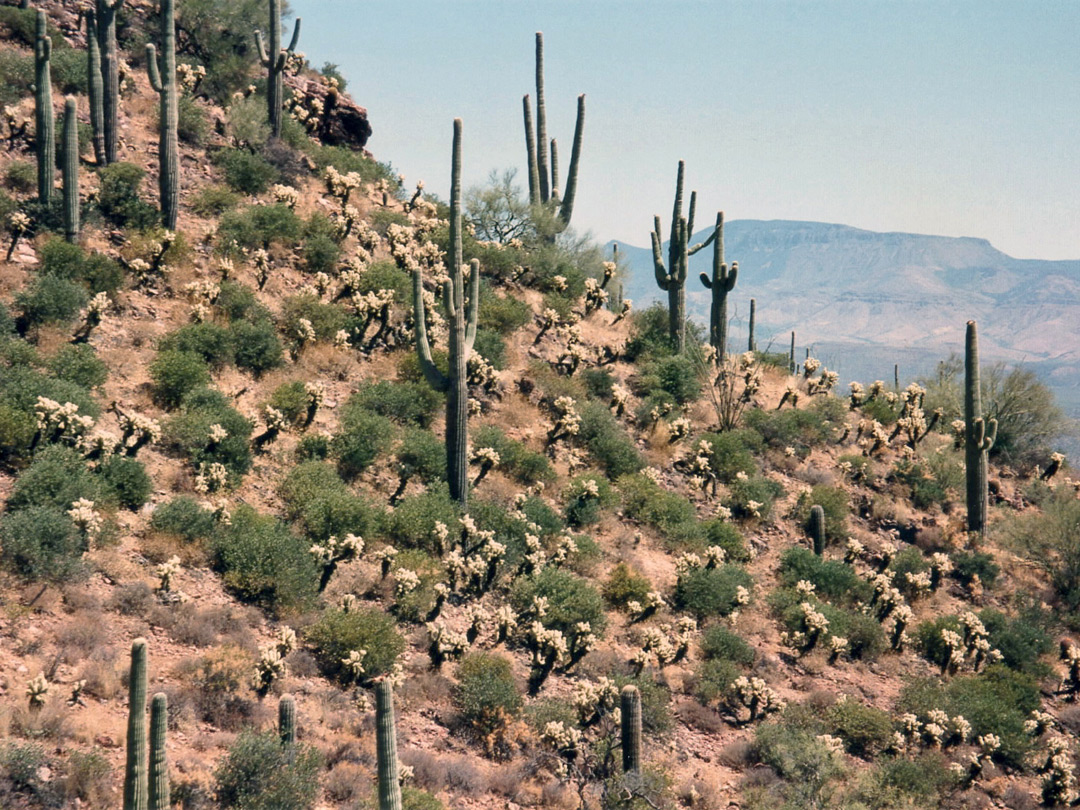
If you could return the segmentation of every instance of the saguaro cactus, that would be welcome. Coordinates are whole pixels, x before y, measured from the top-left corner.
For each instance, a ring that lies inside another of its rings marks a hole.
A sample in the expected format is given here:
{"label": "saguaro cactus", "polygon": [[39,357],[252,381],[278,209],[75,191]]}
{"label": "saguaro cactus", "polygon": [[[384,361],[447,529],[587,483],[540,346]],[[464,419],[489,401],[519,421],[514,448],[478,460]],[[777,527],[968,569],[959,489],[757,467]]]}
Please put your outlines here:
{"label": "saguaro cactus", "polygon": [[160,11],[160,34],[162,50],[162,60],[159,66],[155,45],[151,44],[146,45],[147,68],[150,82],[154,90],[158,92],[160,100],[159,127],[159,179],[160,201],[163,223],[166,228],[175,231],[178,213],[179,195],[178,105],[176,77],[174,0],[161,0]]}
{"label": "saguaro cactus", "polygon": [[751,297],[750,302],[749,329],[748,332],[748,351],[752,352],[756,351],[755,329],[756,311],[756,300]]}
{"label": "saguaro cactus", "polygon": [[[738,271],[738,263],[733,263],[729,269],[724,260],[723,228],[724,220],[723,212],[718,212],[716,221],[715,238],[713,245],[713,262],[712,277],[705,273],[699,275],[704,286],[712,291],[712,298],[710,312],[710,343],[716,349],[718,357],[723,358],[726,353],[727,329],[728,325],[727,308],[728,293],[735,287]],[[753,351],[753,313],[751,319],[751,351]]]}
{"label": "saguaro cactus", "polygon": [[127,735],[127,752],[123,796],[123,810],[147,810],[148,799],[147,747],[146,699],[147,695],[147,641],[141,637],[132,642],[129,681],[129,713]]}
{"label": "saguaro cactus", "polygon": [[535,36],[536,50],[536,81],[537,111],[534,136],[530,97],[527,93],[523,98],[523,108],[528,168],[530,203],[535,206],[544,205],[555,212],[555,232],[560,233],[567,228],[572,216],[577,186],[579,161],[582,146],[585,110],[585,94],[578,95],[577,114],[571,158],[564,193],[560,203],[558,185],[559,173],[557,143],[555,139],[550,140],[550,175],[549,168],[543,69],[543,32],[537,32]]}
{"label": "saguaro cactus", "polygon": [[983,417],[981,398],[977,329],[975,321],[968,321],[966,327],[965,376],[965,448],[968,530],[985,537],[985,525],[988,508],[988,451],[994,445],[997,429],[997,421],[990,418],[988,426]]}
{"label": "saguaro cactus", "polygon": [[167,717],[168,705],[165,693],[156,693],[152,699],[150,721],[149,786],[149,810],[170,810],[170,791],[166,751]]}
{"label": "saguaro cactus", "polygon": [[278,138],[281,133],[283,103],[284,105],[283,80],[284,68],[289,55],[295,52],[301,29],[301,18],[296,18],[292,37],[288,48],[283,50],[281,46],[281,0],[269,0],[269,51],[265,46],[261,31],[256,31],[255,36],[258,53],[263,66],[267,68],[267,92],[268,114],[273,135]]}
{"label": "saguaro cactus", "polygon": [[52,200],[55,170],[55,140],[54,113],[52,103],[51,73],[50,64],[52,45],[51,39],[47,34],[47,18],[44,11],[38,10],[36,21],[35,56],[35,110],[38,195],[40,202],[47,204]]}
{"label": "saguaro cactus", "polygon": [[105,165],[118,161],[118,152],[119,70],[119,62],[116,33],[116,14],[125,0],[96,0],[96,18],[103,92],[102,99],[103,126]]}
{"label": "saguaro cactus", "polygon": [[279,718],[278,722],[280,739],[282,744],[287,746],[296,744],[296,715],[295,700],[292,695],[287,694],[282,696],[279,702]]}
{"label": "saguaro cactus", "polygon": [[824,551],[826,542],[825,531],[825,517],[823,507],[819,505],[813,505],[810,512],[809,531],[810,537],[812,541],[814,554],[821,557]]}
{"label": "saguaro cactus", "polygon": [[[668,262],[666,267],[662,255],[662,233],[659,215],[654,217],[654,229],[651,235],[655,276],[658,286],[669,294],[669,335],[673,345],[680,354],[685,349],[685,285],[689,257],[717,239],[719,228],[713,232],[707,240],[692,247],[688,247],[688,241],[692,232],[696,206],[696,191],[691,192],[688,218],[682,215],[685,162],[679,161],[677,181],[668,253]],[[722,224],[722,212],[717,218],[718,226]]]}
{"label": "saguaro cactus", "polygon": [[392,688],[389,680],[381,679],[375,685],[377,739],[377,761],[379,810],[402,810],[402,800],[397,753],[397,741]]}
{"label": "saguaro cactus", "polygon": [[632,685],[626,685],[621,692],[621,738],[623,769],[626,773],[639,773],[641,768],[642,736],[642,720],[641,697],[638,688]]}
{"label": "saguaro cactus", "polygon": [[104,126],[102,63],[96,12],[92,7],[85,12],[87,28],[87,58],[88,96],[93,145],[96,163],[100,166],[106,165]]}
{"label": "saguaro cactus", "polygon": [[473,259],[470,270],[468,300],[465,296],[465,280],[462,265],[461,206],[461,119],[454,119],[450,216],[450,249],[446,264],[449,277],[443,288],[443,302],[449,329],[449,374],[443,374],[434,363],[427,334],[423,297],[422,271],[417,266],[413,274],[416,343],[421,368],[429,384],[436,389],[447,393],[446,445],[447,457],[447,473],[451,497],[467,509],[468,489],[468,409],[467,362],[476,337],[479,296],[479,262]]}
{"label": "saguaro cactus", "polygon": [[65,101],[63,132],[62,174],[63,188],[63,205],[65,238],[70,242],[76,242],[80,230],[79,191],[79,149],[75,98],[68,96]]}

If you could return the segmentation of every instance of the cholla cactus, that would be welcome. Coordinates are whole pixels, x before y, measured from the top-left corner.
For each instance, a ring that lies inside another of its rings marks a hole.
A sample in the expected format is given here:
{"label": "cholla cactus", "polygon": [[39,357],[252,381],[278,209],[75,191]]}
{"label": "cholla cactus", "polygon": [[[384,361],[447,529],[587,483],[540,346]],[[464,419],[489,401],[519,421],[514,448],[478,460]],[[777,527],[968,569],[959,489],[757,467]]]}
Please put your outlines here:
{"label": "cholla cactus", "polygon": [[394,571],[395,587],[395,595],[399,600],[407,596],[417,590],[421,584],[421,580],[418,574],[411,569],[405,568],[399,568]]}
{"label": "cholla cactus", "polygon": [[1060,645],[1060,651],[1059,658],[1065,663],[1068,668],[1067,674],[1062,683],[1060,691],[1065,693],[1069,701],[1076,701],[1080,691],[1080,648],[1069,640],[1061,640]]}
{"label": "cholla cactus", "polygon": [[263,290],[269,278],[272,267],[269,254],[265,249],[259,248],[252,255],[252,261],[255,267],[256,281],[258,290]]}
{"label": "cholla cactus", "polygon": [[277,203],[286,205],[289,209],[294,209],[300,200],[300,195],[298,190],[290,186],[280,184],[276,184],[270,187],[271,196]]}
{"label": "cholla cactus", "polygon": [[790,403],[793,408],[797,408],[798,401],[800,394],[797,388],[793,385],[789,384],[786,388],[775,410],[781,410],[785,403]]}
{"label": "cholla cactus", "polygon": [[496,610],[494,619],[496,627],[496,644],[505,642],[515,630],[518,624],[517,617],[511,607],[506,604]]}
{"label": "cholla cactus", "polygon": [[541,743],[550,748],[562,758],[570,762],[574,761],[579,753],[579,748],[583,739],[583,734],[581,730],[571,725],[567,725],[560,721],[550,721],[545,726],[541,734]]}
{"label": "cholla cactus", "polygon": [[[770,688],[764,680],[758,677],[751,677],[741,676],[732,681],[731,699],[733,703],[737,702],[749,710],[748,722],[752,722],[760,717],[772,712],[781,710],[785,705],[774,690]],[[732,710],[737,712],[737,706],[732,705]]]}
{"label": "cholla cactus", "polygon": [[578,714],[581,725],[587,727],[596,723],[603,717],[608,716],[617,717],[619,713],[620,690],[613,680],[602,676],[597,682],[585,681],[579,681],[574,686],[571,701]]}
{"label": "cholla cactus", "polygon": [[359,682],[366,673],[366,671],[363,663],[367,655],[367,649],[354,650],[349,651],[346,657],[341,659],[341,663],[349,679],[355,682]]}
{"label": "cholla cactus", "polygon": [[102,528],[103,520],[100,514],[95,510],[93,501],[84,498],[80,498],[72,503],[71,508],[67,510],[67,514],[86,540],[98,534]]}
{"label": "cholla cactus", "polygon": [[253,678],[253,687],[260,698],[264,697],[269,693],[274,681],[285,677],[287,673],[287,668],[281,652],[276,645],[260,647],[260,653]]}
{"label": "cholla cactus", "polygon": [[174,580],[179,574],[181,570],[181,561],[179,557],[175,555],[165,562],[158,565],[155,569],[155,573],[159,578],[158,592],[162,594],[170,594],[173,589]]}
{"label": "cholla cactus", "polygon": [[631,299],[622,299],[620,309],[616,315],[613,323],[618,323],[628,317],[631,312],[633,307],[633,303]]}
{"label": "cholla cactus", "polygon": [[554,423],[547,436],[547,441],[549,445],[560,439],[568,438],[577,434],[580,428],[581,419],[576,409],[576,403],[570,396],[559,396],[552,405],[556,416]]}
{"label": "cholla cactus", "polygon": [[807,357],[803,366],[803,375],[805,379],[809,380],[812,376],[821,366],[820,361],[812,357]]}
{"label": "cholla cactus", "polygon": [[913,618],[913,612],[909,606],[905,604],[899,604],[892,612],[890,617],[891,621],[891,627],[889,631],[889,636],[891,648],[896,651],[901,651],[910,639],[906,632],[906,630]]}
{"label": "cholla cactus", "polygon": [[43,706],[51,689],[51,685],[42,671],[35,678],[27,682],[26,694],[28,698],[31,711],[37,711]]}
{"label": "cholla cactus", "polygon": [[804,655],[814,649],[829,633],[829,623],[825,616],[808,601],[803,601],[799,606],[801,613],[798,630],[782,633],[781,638],[782,642],[798,651],[800,655]]}
{"label": "cholla cactus", "polygon": [[832,391],[838,381],[838,373],[822,368],[820,376],[816,379],[808,379],[808,384],[807,391],[810,396],[822,394],[826,394]]}
{"label": "cholla cactus", "polygon": [[[350,533],[340,540],[335,536],[331,536],[323,543],[317,543],[312,545],[309,550],[322,567],[319,588],[319,594],[324,591],[339,564],[357,559],[363,552],[365,544],[362,538],[354,534]],[[387,557],[383,555],[384,565]]]}
{"label": "cholla cactus", "polygon": [[6,260],[10,262],[19,240],[23,236],[30,231],[32,225],[32,221],[29,216],[24,213],[18,211],[11,214],[8,220],[9,230],[12,235],[12,240],[7,251]]}
{"label": "cholla cactus", "polygon": [[1044,471],[1039,476],[1040,480],[1049,482],[1057,473],[1065,461],[1065,455],[1059,452],[1052,452],[1050,459],[1050,463]]}
{"label": "cholla cactus", "polygon": [[42,440],[49,442],[61,442],[71,445],[76,444],[96,423],[92,417],[78,414],[78,405],[68,402],[61,404],[44,396],[38,396],[35,406],[35,413],[37,425],[37,436],[34,444]]}
{"label": "cholla cactus", "polygon": [[937,591],[940,587],[944,577],[948,575],[953,569],[953,564],[951,559],[945,554],[940,552],[936,552],[931,555],[930,582],[930,591]]}
{"label": "cholla cactus", "polygon": [[228,483],[228,470],[223,464],[216,462],[202,464],[195,477],[194,486],[195,490],[201,494],[206,494],[217,491],[226,487]]}
{"label": "cholla cactus", "polygon": [[85,679],[81,679],[71,683],[72,691],[66,703],[70,706],[84,706],[85,702],[83,698],[83,693],[87,683]]}
{"label": "cholla cactus", "polygon": [[689,418],[681,417],[671,421],[668,425],[669,439],[669,443],[676,443],[689,436],[692,429],[692,425]]}
{"label": "cholla cactus", "polygon": [[264,405],[261,416],[265,426],[264,431],[253,439],[253,445],[256,453],[260,452],[269,444],[276,440],[282,431],[288,429],[288,420],[282,411],[269,405]]}
{"label": "cholla cactus", "polygon": [[460,658],[471,644],[465,634],[450,630],[442,621],[433,621],[426,625],[429,641],[428,651],[432,666],[436,670],[440,669],[445,660]]}
{"label": "cholla cactus", "polygon": [[1078,798],[1075,788],[1075,766],[1069,752],[1069,743],[1065,738],[1056,737],[1049,740],[1047,746],[1047,758],[1038,771],[1043,774],[1042,795],[1043,803],[1049,806],[1070,805]]}
{"label": "cholla cactus", "polygon": [[954,675],[964,660],[964,646],[960,635],[954,631],[945,628],[941,629],[941,639],[944,647],[941,664],[941,675]]}
{"label": "cholla cactus", "polygon": [[857,409],[864,403],[866,394],[862,384],[855,381],[849,383],[850,390],[849,399],[849,405],[851,410]]}

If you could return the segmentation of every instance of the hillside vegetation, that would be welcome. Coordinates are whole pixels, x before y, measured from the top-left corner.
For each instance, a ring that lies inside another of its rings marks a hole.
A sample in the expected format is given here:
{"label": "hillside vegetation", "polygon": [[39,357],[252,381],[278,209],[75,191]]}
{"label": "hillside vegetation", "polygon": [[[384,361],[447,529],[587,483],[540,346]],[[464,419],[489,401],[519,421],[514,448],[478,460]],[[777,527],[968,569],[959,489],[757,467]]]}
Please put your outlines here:
{"label": "hillside vegetation", "polygon": [[[723,254],[722,216],[704,244],[690,245],[694,204],[656,239],[655,276],[669,303],[638,311],[621,296],[623,267],[571,229],[579,166],[589,163],[582,97],[565,181],[548,153],[543,106],[530,107],[528,197],[508,177],[462,194],[459,167],[469,122],[445,122],[452,199],[440,201],[365,151],[366,122],[334,65],[316,71],[280,30],[281,0],[95,0],[89,41],[86,12],[63,2],[0,9],[5,148],[0,154],[0,217],[8,250],[0,284],[0,808],[179,808],[436,810],[440,808],[1029,808],[1075,802],[1080,648],[1071,641],[1080,605],[1080,502],[1065,459],[1047,445],[1062,421],[1045,389],[1028,374],[978,379],[977,326],[967,325],[968,361],[925,381],[868,381],[845,392],[815,358],[730,349],[725,303],[738,275]],[[688,255],[712,253],[710,329],[685,321]]]}

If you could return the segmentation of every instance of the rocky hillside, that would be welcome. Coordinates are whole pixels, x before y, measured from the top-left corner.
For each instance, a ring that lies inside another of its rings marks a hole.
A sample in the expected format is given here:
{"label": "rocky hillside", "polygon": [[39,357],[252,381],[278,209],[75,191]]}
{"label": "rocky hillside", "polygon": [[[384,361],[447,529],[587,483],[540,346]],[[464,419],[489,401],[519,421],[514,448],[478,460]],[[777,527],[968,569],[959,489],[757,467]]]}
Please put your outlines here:
{"label": "rocky hillside", "polygon": [[[267,23],[267,5],[255,0],[177,0],[175,118],[169,110],[170,75],[147,76],[146,43],[164,47],[157,3],[126,1],[116,13],[116,126],[90,102],[109,93],[108,3],[96,3],[103,68],[92,69],[84,17],[66,3],[41,3],[41,11],[0,7],[6,150],[0,152],[0,210],[8,252],[0,270],[0,800],[2,808],[565,808],[1029,808],[1074,800],[1080,651],[1071,641],[1080,595],[1080,502],[1066,462],[1032,435],[1033,383],[1016,403],[986,401],[999,421],[965,428],[992,443],[987,477],[975,449],[969,505],[959,383],[901,389],[868,379],[848,395],[816,360],[789,375],[786,355],[717,353],[692,326],[678,354],[666,310],[615,302],[610,294],[627,269],[603,263],[604,250],[558,236],[572,217],[572,191],[540,201],[504,242],[477,242],[487,214],[430,198],[388,170],[341,75],[313,71],[286,38],[266,37],[267,62],[283,88],[281,108],[246,33]],[[1038,466],[1005,468],[994,453],[1021,444]],[[50,108],[59,145],[53,173],[41,137]],[[969,511],[987,495],[985,530],[969,532]],[[728,251],[751,266],[738,241],[732,224]]]}

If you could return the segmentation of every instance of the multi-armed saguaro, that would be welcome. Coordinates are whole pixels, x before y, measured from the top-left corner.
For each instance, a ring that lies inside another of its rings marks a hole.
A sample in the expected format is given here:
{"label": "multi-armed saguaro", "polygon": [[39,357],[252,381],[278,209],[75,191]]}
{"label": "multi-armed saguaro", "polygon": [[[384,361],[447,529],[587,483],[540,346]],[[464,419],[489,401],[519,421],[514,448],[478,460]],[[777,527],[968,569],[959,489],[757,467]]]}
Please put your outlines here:
{"label": "multi-armed saguaro", "polygon": [[[718,212],[714,234],[712,277],[705,273],[700,273],[700,279],[704,286],[712,291],[710,315],[710,343],[716,350],[718,358],[723,359],[726,353],[728,320],[727,313],[727,295],[733,290],[737,280],[738,268],[737,261],[729,267],[724,260],[724,248],[723,233],[724,217],[723,212]],[[753,341],[753,314],[751,320],[751,345]]]}
{"label": "multi-armed saguaro", "polygon": [[38,195],[40,202],[47,204],[51,201],[53,192],[55,168],[55,142],[54,113],[52,103],[50,59],[52,50],[52,40],[47,34],[47,19],[44,11],[38,10],[36,20],[35,55],[35,120],[36,128],[35,139],[37,162],[37,173]]}
{"label": "multi-armed saguaro", "polygon": [[423,280],[419,265],[413,272],[415,327],[418,357],[424,376],[433,388],[447,393],[446,443],[447,459],[447,474],[451,497],[467,509],[468,494],[468,409],[467,364],[476,337],[479,296],[479,262],[473,259],[470,270],[468,298],[466,302],[462,252],[461,207],[461,119],[455,119],[453,132],[452,175],[449,230],[450,242],[447,269],[449,277],[443,288],[443,301],[449,329],[449,359],[448,374],[443,374],[434,363],[427,333],[423,296]]}
{"label": "multi-armed saguaro", "polygon": [[966,327],[965,374],[965,454],[968,530],[985,536],[985,525],[988,508],[988,452],[996,439],[997,421],[990,418],[988,426],[983,417],[981,398],[977,330],[975,321],[968,321]]}
{"label": "multi-armed saguaro", "polygon": [[524,122],[528,164],[530,201],[533,206],[543,205],[555,211],[555,233],[564,231],[571,220],[576,193],[579,161],[582,145],[585,110],[585,94],[578,95],[577,116],[569,170],[564,193],[560,202],[558,179],[559,174],[557,144],[554,138],[550,140],[550,165],[548,157],[543,69],[543,32],[537,32],[535,36],[536,46],[536,79],[537,111],[534,135],[532,111],[529,94],[523,97]]}
{"label": "multi-armed saguaro", "polygon": [[[658,286],[669,294],[669,335],[675,349],[680,353],[685,349],[685,285],[689,257],[717,239],[718,230],[714,230],[707,241],[688,248],[688,241],[692,232],[696,206],[696,191],[691,192],[688,217],[682,216],[682,209],[685,165],[684,161],[679,161],[675,200],[673,210],[667,265],[665,266],[662,254],[662,244],[663,240],[659,215],[654,217],[654,229],[651,235],[655,276]],[[722,214],[718,214],[718,224],[722,223]]]}
{"label": "multi-armed saguaro", "polygon": [[96,12],[93,7],[85,11],[87,30],[87,58],[88,98],[90,110],[90,119],[95,160],[98,166],[104,166],[107,162],[105,147],[104,127],[102,63]]}
{"label": "multi-armed saguaro", "polygon": [[376,703],[377,759],[379,810],[402,810],[402,800],[397,753],[396,725],[394,711],[392,686],[386,678],[377,681],[374,687]]}
{"label": "multi-armed saguaro", "polygon": [[116,14],[124,0],[96,0],[96,18],[103,92],[102,97],[102,109],[105,164],[114,163],[118,158],[119,67],[116,31]]}
{"label": "multi-armed saguaro", "polygon": [[162,58],[159,66],[155,45],[151,43],[146,46],[147,69],[150,82],[160,99],[159,128],[159,179],[160,201],[163,223],[166,228],[175,230],[177,221],[179,198],[178,106],[175,51],[175,29],[174,0],[160,0],[160,35],[162,51]]}
{"label": "multi-armed saguaro", "polygon": [[74,97],[68,96],[65,101],[65,106],[62,136],[62,153],[61,157],[64,225],[65,237],[69,243],[77,240],[80,228],[79,191],[79,150],[76,101]]}
{"label": "multi-armed saguaro", "polygon": [[265,46],[261,31],[255,31],[256,44],[261,62],[267,69],[267,98],[269,119],[273,135],[278,138],[281,133],[283,103],[284,105],[283,80],[284,70],[288,57],[295,52],[301,29],[301,18],[296,18],[292,37],[288,48],[283,50],[281,46],[281,0],[269,0],[269,51]]}

